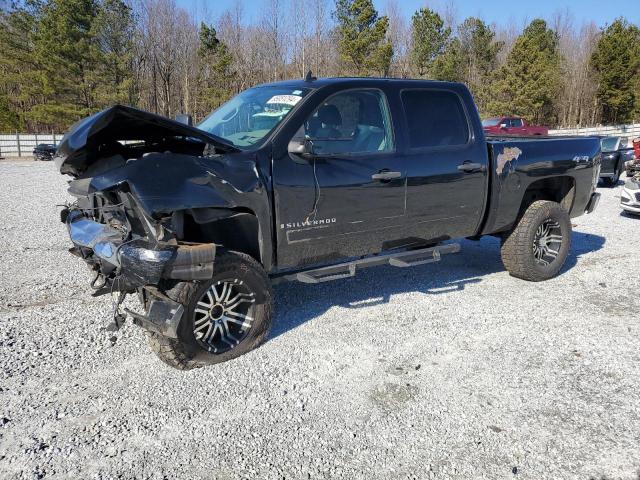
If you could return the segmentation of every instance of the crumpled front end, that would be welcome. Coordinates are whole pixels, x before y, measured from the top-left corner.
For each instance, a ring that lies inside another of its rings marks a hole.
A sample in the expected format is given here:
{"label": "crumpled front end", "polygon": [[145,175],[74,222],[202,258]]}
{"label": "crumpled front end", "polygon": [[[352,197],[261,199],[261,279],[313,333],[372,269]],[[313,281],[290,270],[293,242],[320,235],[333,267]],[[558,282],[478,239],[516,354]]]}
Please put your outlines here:
{"label": "crumpled front end", "polygon": [[62,210],[61,219],[66,224],[73,246],[69,251],[84,260],[94,274],[91,283],[95,296],[110,293],[120,293],[120,300],[128,293],[139,293],[147,310],[145,315],[127,311],[133,317],[135,322],[152,331],[175,338],[184,307],[166,296],[159,286],[166,281],[193,281],[209,279],[213,274],[216,247],[214,243],[191,243],[177,241],[171,233],[156,222],[152,222],[136,205],[132,195],[122,192],[99,192],[91,195],[79,197],[76,202]]}
{"label": "crumpled front end", "polygon": [[[162,117],[128,107],[114,106],[80,121],[65,135],[56,153],[56,164],[61,173],[72,176],[68,191],[77,200],[63,210],[61,218],[66,225],[73,245],[71,252],[84,260],[92,271],[94,295],[117,293],[119,306],[126,294],[137,293],[146,311],[145,315],[126,310],[136,323],[152,331],[174,338],[184,309],[181,304],[173,300],[171,291],[180,282],[206,281],[213,277],[216,245],[271,261],[271,243],[261,241],[261,231],[270,239],[271,220],[267,190],[257,166],[255,153],[241,151],[216,136]],[[124,319],[117,307],[114,319],[117,327]]]}
{"label": "crumpled front end", "polygon": [[101,284],[120,282],[120,285],[115,285],[116,290],[125,290],[158,283],[162,278],[182,280],[200,280],[211,278],[213,271],[213,262],[215,255],[215,244],[200,244],[190,245],[161,242],[152,242],[140,238],[127,240],[119,230],[86,217],[80,209],[69,210],[67,218],[67,225],[70,237],[74,245],[71,252],[84,259],[96,272]]}

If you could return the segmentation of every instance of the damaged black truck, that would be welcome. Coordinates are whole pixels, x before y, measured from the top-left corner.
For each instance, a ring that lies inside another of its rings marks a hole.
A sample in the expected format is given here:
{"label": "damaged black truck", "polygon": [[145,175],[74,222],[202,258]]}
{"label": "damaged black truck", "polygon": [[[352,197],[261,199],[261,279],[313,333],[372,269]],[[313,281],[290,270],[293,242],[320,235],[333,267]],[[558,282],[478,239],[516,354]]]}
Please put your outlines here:
{"label": "damaged black truck", "polygon": [[435,261],[460,249],[454,239],[499,236],[503,263],[512,276],[537,282],[557,275],[567,257],[571,241],[571,218],[593,211],[600,196],[595,190],[600,168],[600,143],[598,138],[486,138],[470,92],[462,84],[412,80],[370,79],[308,79],[263,85],[244,91],[194,126],[123,106],[114,106],[82,120],[72,127],[59,146],[55,160],[61,173],[72,176],[68,192],[76,199],[60,214],[74,244],[70,251],[85,260],[93,273],[94,294],[118,294],[118,305],[126,294],[138,294],[142,308],[114,315],[118,324],[128,315],[148,332],[150,346],[164,362],[181,370],[226,361],[257,347],[267,336],[272,318],[272,283],[283,279],[314,283],[351,277],[362,267],[386,264],[403,268]]}

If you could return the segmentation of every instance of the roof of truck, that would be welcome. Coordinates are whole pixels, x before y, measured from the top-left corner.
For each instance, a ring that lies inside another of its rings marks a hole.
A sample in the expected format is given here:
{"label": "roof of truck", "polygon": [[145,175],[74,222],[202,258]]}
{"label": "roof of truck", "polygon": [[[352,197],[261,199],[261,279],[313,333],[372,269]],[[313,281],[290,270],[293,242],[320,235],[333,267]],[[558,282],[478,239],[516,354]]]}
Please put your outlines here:
{"label": "roof of truck", "polygon": [[446,86],[444,85],[460,85],[457,83],[423,79],[405,79],[381,77],[328,77],[324,78],[314,78],[310,80],[299,79],[286,80],[262,84],[258,86],[284,86],[296,88],[321,88],[329,85],[340,84],[347,84],[354,83],[361,84],[365,83],[370,84],[393,83],[417,83]]}

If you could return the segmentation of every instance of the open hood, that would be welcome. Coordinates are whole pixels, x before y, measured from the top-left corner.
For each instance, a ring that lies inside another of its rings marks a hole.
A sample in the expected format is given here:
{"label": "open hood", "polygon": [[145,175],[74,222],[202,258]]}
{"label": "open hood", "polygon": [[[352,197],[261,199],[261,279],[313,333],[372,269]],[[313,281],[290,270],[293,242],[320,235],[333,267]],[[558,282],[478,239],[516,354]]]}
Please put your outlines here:
{"label": "open hood", "polygon": [[180,137],[195,139],[206,144],[212,145],[218,150],[225,152],[237,150],[234,146],[219,137],[194,127],[157,115],[134,108],[121,105],[116,105],[81,120],[74,124],[65,135],[58,146],[55,159],[56,165],[63,174],[79,175],[102,156],[101,150],[108,149],[120,141],[132,141],[159,142],[169,138]]}

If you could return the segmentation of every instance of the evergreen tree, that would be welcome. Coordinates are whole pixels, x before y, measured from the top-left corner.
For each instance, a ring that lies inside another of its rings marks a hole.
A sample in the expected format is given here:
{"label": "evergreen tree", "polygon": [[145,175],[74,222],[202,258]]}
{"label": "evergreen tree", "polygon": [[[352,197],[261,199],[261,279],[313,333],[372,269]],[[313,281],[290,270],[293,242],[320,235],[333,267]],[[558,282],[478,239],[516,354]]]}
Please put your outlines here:
{"label": "evergreen tree", "polygon": [[92,55],[96,62],[95,67],[89,76],[96,89],[94,96],[96,103],[100,109],[116,103],[130,104],[135,103],[133,83],[133,60],[135,25],[134,17],[131,8],[122,0],[102,0],[92,25],[91,33],[95,38]]}
{"label": "evergreen tree", "polygon": [[458,82],[464,82],[464,61],[462,53],[462,46],[459,38],[452,38],[447,44],[443,53],[437,56],[434,60],[430,70],[432,79],[443,81]]}
{"label": "evergreen tree", "polygon": [[16,7],[0,14],[0,126],[0,130],[23,128],[39,130],[63,129],[80,118],[114,103],[133,103],[133,46],[135,23],[131,9],[121,0],[28,0]]}
{"label": "evergreen tree", "polygon": [[39,5],[29,1],[19,8],[8,9],[0,13],[0,132],[21,129],[28,126],[25,113],[33,104],[46,99],[38,97],[33,88],[33,79],[37,72],[37,66],[33,60],[33,48],[31,39],[37,24],[38,11]]}
{"label": "evergreen tree", "polygon": [[444,26],[444,22],[440,16],[435,12],[427,8],[421,8],[412,16],[412,57],[419,75],[422,76],[428,72],[433,76],[431,69],[436,58],[444,52],[446,46],[452,29]]}
{"label": "evergreen tree", "polygon": [[57,99],[36,105],[27,113],[30,118],[39,123],[54,124],[58,123],[69,124],[80,118],[93,112],[96,106],[95,97],[95,80],[92,75],[98,63],[93,22],[98,12],[97,0],[50,0],[42,9],[42,14],[33,38],[34,46],[34,60],[39,68],[34,80],[35,85],[46,98]]}
{"label": "evergreen tree", "polygon": [[11,104],[10,104],[8,95],[4,94],[0,94],[0,132],[7,131],[17,130],[22,128],[22,123],[20,118],[16,111],[13,109]]}
{"label": "evergreen tree", "polygon": [[629,24],[624,18],[616,19],[608,28],[604,29],[591,58],[591,65],[597,76],[598,80],[597,98],[602,111],[602,123],[624,123],[632,120],[635,112],[636,116],[640,116],[640,82],[638,78],[640,74],[640,30],[637,26]]}
{"label": "evergreen tree", "polygon": [[203,88],[199,94],[198,111],[193,113],[201,116],[218,107],[232,95],[232,87],[235,76],[231,69],[233,58],[226,45],[218,39],[215,28],[201,22],[199,33],[200,45],[198,52],[200,67],[199,78]]}
{"label": "evergreen tree", "polygon": [[393,49],[391,44],[386,38],[389,22],[386,16],[380,17],[374,7],[372,0],[336,0],[336,8],[334,16],[337,22],[336,33],[338,41],[338,51],[342,59],[353,66],[356,74],[363,75],[373,72],[387,76],[393,54]]}
{"label": "evergreen tree", "polygon": [[544,20],[536,19],[531,22],[517,39],[507,58],[506,64],[498,71],[495,83],[492,87],[493,96],[488,109],[495,115],[518,115],[536,123],[552,124],[556,123],[554,104],[558,97],[561,84],[560,59],[557,34],[549,28]]}
{"label": "evergreen tree", "polygon": [[497,66],[497,54],[503,46],[503,42],[496,42],[494,33],[482,20],[471,17],[465,20],[458,28],[457,36],[448,41],[443,53],[436,57],[431,68],[433,78],[439,80],[463,82],[468,86],[473,94],[479,109],[483,113],[487,111],[492,94],[492,82]]}

